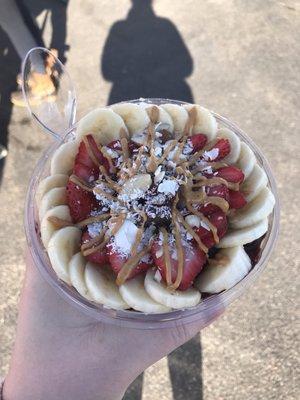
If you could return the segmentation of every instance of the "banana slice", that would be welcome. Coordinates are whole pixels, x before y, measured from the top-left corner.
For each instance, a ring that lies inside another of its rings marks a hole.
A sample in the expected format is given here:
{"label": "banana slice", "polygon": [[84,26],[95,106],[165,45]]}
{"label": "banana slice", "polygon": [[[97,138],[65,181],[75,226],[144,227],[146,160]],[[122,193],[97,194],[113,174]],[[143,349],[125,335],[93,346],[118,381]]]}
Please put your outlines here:
{"label": "banana slice", "polygon": [[76,227],[65,227],[55,232],[51,238],[48,245],[48,254],[53,268],[56,273],[60,279],[69,284],[71,284],[69,273],[69,263],[74,254],[78,252],[80,244],[81,236],[81,230]]}
{"label": "banana slice", "polygon": [[55,152],[51,160],[51,175],[59,174],[63,174],[70,175],[73,169],[75,157],[77,153],[78,149],[78,143],[74,142],[66,142],[59,147]]}
{"label": "banana slice", "polygon": [[243,171],[245,179],[250,175],[253,169],[256,162],[256,158],[253,152],[247,144],[243,142],[241,142],[241,148],[239,158],[237,162],[237,166]]}
{"label": "banana slice", "polygon": [[54,207],[46,212],[41,222],[40,228],[41,232],[41,239],[46,249],[51,238],[55,231],[56,231],[60,228],[56,228],[48,219],[50,217],[56,217],[63,220],[67,221],[72,222],[72,219],[71,219],[69,207],[66,205],[61,205]]}
{"label": "banana slice", "polygon": [[129,306],[135,310],[140,311],[146,313],[162,313],[170,311],[170,308],[160,304],[153,300],[146,291],[144,285],[144,275],[139,275],[134,278],[129,280],[119,287],[120,294],[124,300]]}
{"label": "banana slice", "polygon": [[77,252],[79,253],[74,254],[69,263],[69,274],[71,283],[74,288],[85,298],[89,300],[93,300],[92,299],[88,291],[85,281],[84,274],[86,263],[86,261],[84,257],[81,253],[82,252]]}
{"label": "banana slice", "polygon": [[41,199],[46,193],[47,192],[53,188],[58,187],[66,187],[69,177],[68,175],[64,174],[54,174],[56,175],[51,175],[47,177],[41,181],[38,188],[36,198],[37,196],[37,202],[40,202]]}
{"label": "banana slice", "polygon": [[268,180],[267,176],[263,169],[257,164],[255,164],[253,169],[250,175],[242,185],[241,190],[244,194],[247,201],[248,202],[249,202],[257,196],[263,188],[267,186]]}
{"label": "banana slice", "polygon": [[79,122],[78,127],[76,131],[76,135],[77,139],[81,139],[84,136],[92,133],[97,143],[105,145],[111,142],[120,138],[120,130],[123,129],[127,132],[127,129],[121,117],[111,109],[103,108],[98,108],[93,110],[83,117]]}
{"label": "banana slice", "polygon": [[112,106],[111,105],[111,109],[116,113],[123,119],[131,135],[135,133],[143,131],[149,124],[150,120],[147,113],[144,108],[136,104],[128,103],[120,103]]}
{"label": "banana slice", "polygon": [[197,105],[188,104],[183,106],[188,111],[195,107],[196,111],[196,118],[195,123],[192,130],[192,134],[202,133],[206,135],[208,137],[208,141],[209,141],[213,140],[216,136],[217,130],[217,122],[213,115],[210,112],[210,111],[201,106]]}
{"label": "banana slice", "polygon": [[175,309],[181,309],[195,306],[200,302],[201,296],[200,292],[195,289],[189,289],[185,291],[181,291],[177,290],[171,293],[162,282],[158,282],[154,279],[155,271],[151,269],[146,273],[145,284],[145,288],[150,297],[155,301],[167,307]]}
{"label": "banana slice", "polygon": [[225,162],[232,163],[236,163],[239,157],[241,149],[241,142],[237,135],[233,132],[230,130],[226,128],[222,128],[217,131],[217,136],[223,138],[228,139],[230,143],[231,150],[228,156],[227,156],[222,160]]}
{"label": "banana slice", "polygon": [[218,258],[220,261],[219,265],[218,265],[211,261],[203,270],[198,277],[194,285],[202,292],[209,293],[217,293],[229,289],[235,285],[247,275],[251,268],[251,261],[244,249],[243,246],[230,247],[232,248],[222,249],[218,254]]}
{"label": "banana slice", "polygon": [[235,229],[226,233],[225,238],[224,236],[216,247],[223,248],[234,247],[239,245],[243,245],[251,242],[261,237],[267,232],[268,228],[268,219],[266,218],[253,225],[240,229]]}
{"label": "banana slice", "polygon": [[171,132],[173,132],[174,128],[173,120],[166,110],[160,106],[155,105],[142,102],[138,104],[141,107],[145,109],[150,119],[151,110],[153,106],[154,107],[158,109],[158,116],[157,123],[159,123],[159,122],[168,124],[169,126],[168,130]]}
{"label": "banana slice", "polygon": [[188,113],[185,108],[176,104],[164,104],[160,106],[172,117],[174,129],[175,137],[177,138],[181,137],[183,135],[184,129],[188,120]]}
{"label": "banana slice", "polygon": [[54,188],[48,191],[42,198],[39,209],[39,218],[41,222],[46,212],[52,208],[59,205],[66,205],[66,188],[64,187],[60,187],[58,188]]}
{"label": "banana slice", "polygon": [[230,219],[230,225],[234,228],[242,228],[250,226],[258,222],[267,217],[272,211],[275,203],[275,199],[272,193],[268,187],[264,187],[261,191],[253,200],[235,213]]}
{"label": "banana slice", "polygon": [[85,269],[85,279],[86,285],[91,296],[94,301],[108,307],[118,310],[129,308],[126,302],[122,298],[119,292],[118,287],[115,282],[115,277],[112,271],[108,268],[100,267],[93,263],[88,262]]}

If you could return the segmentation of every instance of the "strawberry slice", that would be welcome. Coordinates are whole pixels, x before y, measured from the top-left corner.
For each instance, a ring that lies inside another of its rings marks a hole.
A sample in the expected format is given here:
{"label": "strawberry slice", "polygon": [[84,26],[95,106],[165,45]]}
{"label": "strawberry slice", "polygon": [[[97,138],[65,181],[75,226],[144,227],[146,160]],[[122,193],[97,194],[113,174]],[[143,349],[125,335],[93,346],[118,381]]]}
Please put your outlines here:
{"label": "strawberry slice", "polygon": [[229,192],[228,188],[224,185],[216,185],[214,186],[209,186],[205,187],[206,194],[209,196],[212,196],[224,198],[227,202],[229,198]]}
{"label": "strawberry slice", "polygon": [[207,136],[204,134],[199,133],[194,135],[190,136],[188,142],[191,145],[193,149],[191,153],[192,154],[202,149],[205,145],[207,141]]}
{"label": "strawberry slice", "polygon": [[[116,275],[119,273],[123,266],[125,264],[129,257],[118,253],[116,250],[112,250],[108,244],[107,249],[107,250],[109,262],[113,271],[114,271]],[[149,260],[149,262],[145,262],[141,261],[137,265],[131,272],[128,279],[130,279],[139,274],[148,270],[152,265],[152,260]]]}
{"label": "strawberry slice", "polygon": [[91,192],[88,192],[80,187],[70,180],[69,181],[66,188],[67,190],[67,202],[70,209],[70,213],[73,221],[76,223],[86,218],[90,215],[91,211],[98,208],[99,206],[95,198]]}
{"label": "strawberry slice", "polygon": [[231,166],[226,166],[228,167],[223,167],[214,172],[214,176],[222,178],[229,182],[235,183],[239,183],[243,182],[244,178],[244,176],[243,172],[239,169],[235,167]]}
{"label": "strawberry slice", "polygon": [[99,175],[99,168],[95,167],[89,167],[83,164],[79,163],[75,164],[74,163],[73,174],[87,182],[91,183],[92,182],[97,179],[98,179]]}
{"label": "strawberry slice", "polygon": [[[108,261],[108,257],[106,253],[106,248],[102,250],[99,250],[91,254],[85,256],[85,257],[88,261],[93,262],[100,265],[105,265]],[[87,231],[83,233],[81,241],[82,244],[89,242],[89,241],[91,238],[88,231]]]}
{"label": "strawberry slice", "polygon": [[[225,234],[227,230],[227,221],[226,214],[222,211],[219,208],[218,210],[211,214],[207,216],[211,223],[217,228],[217,233],[220,240]],[[198,228],[194,228],[195,231],[198,235],[206,247],[210,248],[214,246],[215,244],[215,240],[214,240],[212,232],[201,226]]]}
{"label": "strawberry slice", "polygon": [[[200,248],[193,243],[192,248],[184,248],[184,258],[183,275],[182,280],[178,288],[180,290],[186,290],[192,285],[195,278],[199,274],[207,260],[206,255]],[[162,249],[162,245],[156,240],[152,245],[151,252],[154,262],[160,272],[162,276],[162,278],[166,283],[166,270],[165,261]],[[175,282],[177,276],[178,266],[178,261],[171,258],[171,274],[172,282]]]}
{"label": "strawberry slice", "polygon": [[195,208],[206,216],[208,216],[214,213],[219,211],[220,209],[219,207],[213,204],[209,203],[208,203],[199,207],[195,207]]}
{"label": "strawberry slice", "polygon": [[247,203],[247,202],[243,194],[239,191],[237,191],[229,190],[229,205],[231,209],[238,209],[244,207]]}
{"label": "strawberry slice", "polygon": [[206,160],[209,161],[217,161],[221,160],[229,154],[231,149],[229,140],[227,139],[221,138],[223,139],[219,139],[211,149],[204,153],[202,157]]}
{"label": "strawberry slice", "polygon": [[[98,179],[99,175],[99,168],[90,157],[84,141],[81,141],[78,152],[75,158],[75,161],[73,171],[74,174],[83,179],[90,182],[90,181]],[[109,164],[107,160],[99,149],[92,135],[87,135],[86,137],[88,141],[90,149],[93,153],[95,157],[99,162],[99,163],[105,167],[108,172],[109,170]]]}

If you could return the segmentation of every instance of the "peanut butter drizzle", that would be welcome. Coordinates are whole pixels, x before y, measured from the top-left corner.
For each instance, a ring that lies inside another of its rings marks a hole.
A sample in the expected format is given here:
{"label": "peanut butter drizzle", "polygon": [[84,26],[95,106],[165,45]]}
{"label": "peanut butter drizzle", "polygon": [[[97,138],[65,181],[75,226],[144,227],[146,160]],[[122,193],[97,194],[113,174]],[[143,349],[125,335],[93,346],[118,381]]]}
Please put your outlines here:
{"label": "peanut butter drizzle", "polygon": [[205,217],[202,213],[198,211],[189,203],[187,203],[187,209],[193,214],[197,216],[205,222],[205,224],[207,224],[211,231],[213,235],[213,237],[216,243],[219,243],[219,238],[217,234],[217,228],[211,223],[209,219]]}
{"label": "peanut butter drizzle", "polygon": [[144,231],[144,227],[147,220],[147,216],[146,213],[137,209],[136,212],[140,214],[141,215],[143,220],[141,228],[139,228],[136,235],[135,240],[131,249],[132,256],[135,256],[137,252],[138,246],[140,243],[141,242]]}
{"label": "peanut butter drizzle", "polygon": [[154,106],[147,108],[146,111],[150,119],[151,123],[156,124],[159,118],[159,109],[158,107],[154,105]]}
{"label": "peanut butter drizzle", "polygon": [[147,166],[147,172],[154,173],[158,166],[160,161],[155,155],[154,153],[154,149],[152,147],[150,150],[150,155],[149,160]]}
{"label": "peanut butter drizzle", "polygon": [[228,183],[225,179],[216,177],[210,178],[208,178],[204,176],[199,176],[201,177],[194,177],[193,179],[200,182],[193,184],[193,188],[201,187],[203,186],[207,186],[224,185],[227,187],[228,187]]}
{"label": "peanut butter drizzle", "polygon": [[55,216],[49,216],[47,219],[54,227],[58,229],[69,226],[73,226],[73,223],[69,221],[59,218]]}
{"label": "peanut butter drizzle", "polygon": [[172,290],[176,290],[179,286],[182,280],[183,274],[184,262],[184,258],[183,247],[181,241],[181,236],[179,231],[178,224],[176,218],[176,214],[175,209],[174,207],[172,214],[172,218],[174,226],[175,246],[176,244],[177,258],[178,262],[177,271],[177,276],[175,282],[168,288]]}
{"label": "peanut butter drizzle", "polygon": [[99,160],[96,157],[91,146],[90,145],[89,140],[88,142],[87,136],[83,136],[83,139],[82,139],[84,143],[89,157],[96,166],[99,166],[100,164]]}
{"label": "peanut butter drizzle", "polygon": [[172,160],[173,161],[177,164],[179,162],[179,158],[183,151],[183,148],[185,145],[188,137],[186,135],[179,144],[178,144],[176,152]]}
{"label": "peanut butter drizzle", "polygon": [[100,150],[105,158],[106,158],[109,164],[110,170],[113,173],[117,172],[116,171],[116,169],[114,165],[113,161],[111,157],[103,146],[102,146]]}
{"label": "peanut butter drizzle", "polygon": [[218,206],[225,214],[229,209],[229,203],[224,199],[220,197],[216,196],[206,196],[206,203],[210,203],[215,205]]}
{"label": "peanut butter drizzle", "polygon": [[76,226],[80,228],[92,223],[104,221],[111,217],[112,216],[108,213],[104,213],[106,214],[95,215],[97,216],[92,216],[77,223]]}
{"label": "peanut butter drizzle", "polygon": [[117,192],[120,192],[122,188],[115,182],[111,179],[107,173],[106,169],[102,166],[100,166],[99,169],[101,173],[104,177],[106,181],[105,183],[112,189]]}
{"label": "peanut butter drizzle", "polygon": [[69,179],[78,186],[83,189],[89,192],[93,192],[93,187],[78,177],[76,175],[72,174]]}
{"label": "peanut butter drizzle", "polygon": [[101,195],[101,196],[105,197],[110,200],[114,201],[116,201],[114,200],[119,201],[117,198],[110,194],[106,192],[102,189],[98,187],[95,187],[93,190],[93,192]]}
{"label": "peanut butter drizzle", "polygon": [[162,227],[160,230],[163,236],[163,253],[165,262],[166,270],[166,279],[167,287],[169,287],[172,285],[171,268],[171,261],[169,249],[168,238],[168,233],[166,229],[167,228]]}
{"label": "peanut butter drizzle", "polygon": [[183,225],[187,231],[194,239],[198,245],[200,249],[206,253],[208,253],[208,249],[201,240],[200,238],[191,226],[187,223],[182,215],[178,213],[176,213],[176,215],[178,219]]}
{"label": "peanut butter drizzle", "polygon": [[139,149],[137,154],[136,157],[134,165],[129,171],[129,173],[130,177],[134,176],[140,167],[141,165],[142,160],[141,157],[144,151],[144,145],[142,145]]}
{"label": "peanut butter drizzle", "polygon": [[218,184],[224,185],[230,189],[233,190],[239,190],[239,183],[237,183],[229,182],[224,179],[220,177],[216,177],[208,178],[204,176],[200,176],[198,177],[193,177],[193,180],[200,181],[204,181],[202,182],[198,182],[194,184],[193,183],[193,188],[195,188],[203,186],[209,186],[220,185]]}
{"label": "peanut butter drizzle", "polygon": [[87,242],[82,244],[81,246],[81,250],[82,252],[90,248],[94,247],[95,244],[97,244],[103,240],[105,233],[103,230],[100,234],[95,237],[91,239]]}
{"label": "peanut butter drizzle", "polygon": [[124,160],[126,163],[129,159],[129,153],[128,142],[127,138],[122,138],[120,139],[123,155]]}
{"label": "peanut butter drizzle", "polygon": [[159,164],[158,165],[162,164],[162,162],[166,159],[169,154],[173,149],[176,145],[177,144],[177,140],[172,140],[168,145],[165,150],[162,156],[159,160]]}
{"label": "peanut butter drizzle", "polygon": [[196,107],[192,107],[188,112],[188,119],[186,124],[184,128],[183,135],[189,136],[191,133],[192,128],[194,127],[197,115],[197,112]]}
{"label": "peanut butter drizzle", "polygon": [[116,282],[118,286],[122,285],[128,278],[133,270],[142,258],[144,256],[150,251],[151,246],[149,245],[142,250],[134,256],[128,259],[127,261],[122,267],[117,276],[117,278]]}

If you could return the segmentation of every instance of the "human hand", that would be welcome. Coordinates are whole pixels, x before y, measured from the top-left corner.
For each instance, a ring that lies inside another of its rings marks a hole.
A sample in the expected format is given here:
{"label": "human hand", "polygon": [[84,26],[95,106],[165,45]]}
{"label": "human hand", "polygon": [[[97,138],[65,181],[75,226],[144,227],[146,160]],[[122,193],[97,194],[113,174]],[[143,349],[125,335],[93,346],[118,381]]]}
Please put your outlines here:
{"label": "human hand", "polygon": [[146,368],[194,336],[200,329],[200,322],[184,325],[179,321],[175,328],[167,328],[156,330],[147,330],[131,329],[109,324],[100,323],[82,313],[59,296],[47,282],[41,277],[28,252],[26,262],[27,266],[25,280],[21,295],[16,341],[9,373],[6,379],[4,389],[4,400],[11,400],[42,400],[54,399],[117,400],[121,399],[130,383]]}

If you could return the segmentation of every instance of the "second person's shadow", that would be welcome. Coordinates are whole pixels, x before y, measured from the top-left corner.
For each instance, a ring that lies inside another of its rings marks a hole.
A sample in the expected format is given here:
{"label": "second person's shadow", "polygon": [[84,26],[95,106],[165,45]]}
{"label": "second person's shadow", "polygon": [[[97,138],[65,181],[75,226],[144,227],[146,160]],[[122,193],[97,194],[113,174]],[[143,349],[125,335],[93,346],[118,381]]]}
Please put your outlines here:
{"label": "second person's shadow", "polygon": [[[157,17],[152,8],[152,0],[131,0],[132,5],[126,20],[115,22],[111,28],[104,47],[101,64],[102,68],[102,73],[105,79],[112,82],[112,88],[108,100],[108,104],[131,99],[155,97],[175,99],[189,102],[193,102],[193,96],[190,88],[185,80],[193,71],[193,60],[182,38],[175,25],[169,19]],[[168,356],[168,363],[174,400],[202,400],[202,355],[200,338],[198,334],[197,336]],[[138,400],[142,398],[143,375],[140,375],[129,388],[124,398],[126,400]]]}

